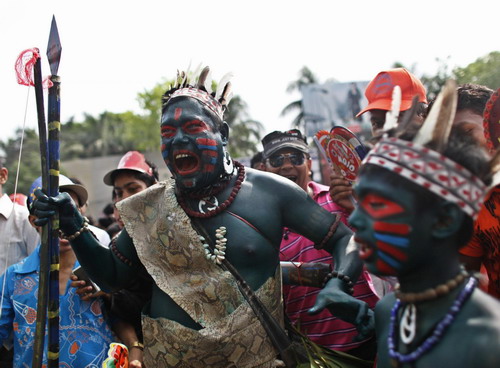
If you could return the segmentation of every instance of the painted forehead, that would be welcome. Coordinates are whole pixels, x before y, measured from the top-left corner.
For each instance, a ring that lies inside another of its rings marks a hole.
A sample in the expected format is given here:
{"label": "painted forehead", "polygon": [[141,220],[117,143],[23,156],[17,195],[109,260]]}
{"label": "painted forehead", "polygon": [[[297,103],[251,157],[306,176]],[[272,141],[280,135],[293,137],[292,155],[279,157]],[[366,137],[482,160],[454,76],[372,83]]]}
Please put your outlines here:
{"label": "painted forehead", "polygon": [[401,204],[403,206],[408,207],[411,203],[410,197],[414,197],[410,188],[405,188],[406,180],[390,173],[386,173],[384,169],[375,168],[371,167],[371,172],[361,172],[352,188],[358,197],[362,198],[369,195],[374,195],[385,198],[386,200]]}
{"label": "painted forehead", "polygon": [[221,124],[220,119],[205,106],[200,102],[195,99],[184,97],[180,97],[172,100],[166,106],[163,113],[162,120],[163,123],[170,119],[179,120],[184,120],[196,117],[202,117],[204,122],[213,124],[215,126],[219,127]]}

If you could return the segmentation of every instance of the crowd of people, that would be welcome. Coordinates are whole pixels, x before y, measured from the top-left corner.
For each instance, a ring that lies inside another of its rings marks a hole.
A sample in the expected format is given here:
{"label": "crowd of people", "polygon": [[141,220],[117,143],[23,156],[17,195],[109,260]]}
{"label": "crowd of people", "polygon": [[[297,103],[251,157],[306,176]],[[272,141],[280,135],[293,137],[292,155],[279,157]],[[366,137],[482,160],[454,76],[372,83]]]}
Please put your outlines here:
{"label": "crowd of people", "polygon": [[[223,117],[232,95],[230,82],[225,81],[212,93],[208,66],[197,76],[179,75],[177,84],[163,94],[160,128],[161,152],[172,177],[160,182],[157,168],[138,151],[128,151],[102,181],[112,188],[111,203],[94,227],[85,216],[88,193],[80,181],[60,176],[60,194],[52,198],[41,191],[41,177],[34,181],[25,205],[15,203],[1,190],[8,177],[7,169],[0,168],[0,260],[1,264],[0,367],[31,366],[33,353],[40,261],[39,231],[57,212],[60,226],[60,366],[99,367],[105,359],[111,342],[121,342],[128,348],[130,367],[293,367],[303,364],[328,367],[321,355],[330,353],[341,364],[352,367],[497,367],[500,363],[500,263],[499,182],[500,157],[491,141],[499,139],[483,132],[490,116],[499,117],[494,91],[482,85],[447,83],[437,98],[428,102],[424,85],[404,67],[379,72],[364,91],[368,104],[355,115],[369,114],[373,137],[365,144],[369,150],[353,183],[333,167],[327,186],[313,180],[309,141],[299,129],[271,132],[262,139],[262,150],[252,158],[249,169],[230,157],[227,147],[231,132]],[[97,288],[72,272],[81,265]],[[399,105],[393,102],[395,85],[401,89]],[[290,278],[285,264],[298,276]]]}

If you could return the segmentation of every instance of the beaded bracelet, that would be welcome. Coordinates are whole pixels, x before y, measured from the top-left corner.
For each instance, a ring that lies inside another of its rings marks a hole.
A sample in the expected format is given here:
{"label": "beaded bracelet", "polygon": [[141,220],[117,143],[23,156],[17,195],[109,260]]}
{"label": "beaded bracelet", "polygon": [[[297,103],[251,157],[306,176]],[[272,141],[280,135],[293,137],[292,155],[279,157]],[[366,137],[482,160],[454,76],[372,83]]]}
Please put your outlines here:
{"label": "beaded bracelet", "polygon": [[323,249],[323,248],[325,245],[330,239],[336,231],[339,225],[340,221],[340,215],[336,215],[336,219],[335,220],[330,227],[328,232],[323,239],[319,245],[315,245],[315,248],[318,249]]}
{"label": "beaded bracelet", "polygon": [[84,222],[83,223],[81,228],[73,234],[68,236],[69,235],[65,235],[61,230],[59,230],[59,234],[62,239],[67,239],[65,240],[71,241],[73,240],[86,231],[89,231],[89,221],[87,217],[83,217]]}
{"label": "beaded bracelet", "polygon": [[333,278],[337,278],[341,280],[346,284],[347,288],[346,292],[351,295],[353,295],[354,291],[354,285],[349,276],[340,273],[336,271],[332,271],[326,275],[322,285],[323,289],[326,286],[327,282],[331,280]]}
{"label": "beaded bracelet", "polygon": [[110,246],[110,250],[115,254],[117,258],[121,260],[122,262],[131,267],[133,264],[129,259],[118,250],[116,243],[116,236],[112,241]]}

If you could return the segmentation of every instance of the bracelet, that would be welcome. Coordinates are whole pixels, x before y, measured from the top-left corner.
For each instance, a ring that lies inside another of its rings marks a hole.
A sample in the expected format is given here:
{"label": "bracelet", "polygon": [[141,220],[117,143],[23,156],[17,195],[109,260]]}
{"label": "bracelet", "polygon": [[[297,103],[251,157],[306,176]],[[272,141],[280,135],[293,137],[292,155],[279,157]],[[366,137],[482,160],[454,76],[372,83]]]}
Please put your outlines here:
{"label": "bracelet", "polygon": [[331,280],[333,278],[337,278],[341,280],[345,283],[347,287],[347,291],[346,292],[351,295],[353,295],[354,291],[354,285],[349,276],[340,273],[336,271],[332,271],[326,275],[322,285],[323,289],[326,286],[327,282]]}
{"label": "bracelet", "polygon": [[60,237],[69,241],[71,241],[73,240],[86,231],[89,231],[89,221],[87,217],[83,217],[84,222],[81,228],[73,234],[68,236],[69,235],[65,235],[60,229],[59,231]]}
{"label": "bracelet", "polygon": [[133,263],[124,255],[118,250],[116,243],[116,236],[112,241],[110,247],[111,252],[115,254],[118,259],[127,265],[131,267],[133,266]]}
{"label": "bracelet", "polygon": [[142,351],[144,350],[144,345],[138,341],[134,341],[136,342],[132,343],[129,349],[136,348],[137,348]]}
{"label": "bracelet", "polygon": [[325,245],[330,239],[336,231],[339,225],[341,216],[340,215],[336,215],[336,219],[335,220],[330,227],[328,232],[323,239],[320,244],[315,246],[316,249],[323,249],[323,248]]}

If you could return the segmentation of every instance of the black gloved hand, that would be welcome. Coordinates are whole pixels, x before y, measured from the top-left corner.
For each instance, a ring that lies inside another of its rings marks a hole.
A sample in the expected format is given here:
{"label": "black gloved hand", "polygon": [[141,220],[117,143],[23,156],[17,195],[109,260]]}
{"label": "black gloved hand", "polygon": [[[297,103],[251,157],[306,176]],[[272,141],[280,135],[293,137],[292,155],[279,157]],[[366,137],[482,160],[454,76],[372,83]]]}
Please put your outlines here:
{"label": "black gloved hand", "polygon": [[48,223],[48,222],[52,216],[59,212],[59,217],[60,229],[64,234],[69,235],[73,234],[80,230],[85,220],[81,214],[68,193],[59,193],[59,195],[55,197],[49,197],[43,193],[41,189],[37,189],[34,193],[36,197],[32,205],[33,213],[37,218],[34,222],[37,226],[42,226]]}

